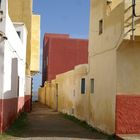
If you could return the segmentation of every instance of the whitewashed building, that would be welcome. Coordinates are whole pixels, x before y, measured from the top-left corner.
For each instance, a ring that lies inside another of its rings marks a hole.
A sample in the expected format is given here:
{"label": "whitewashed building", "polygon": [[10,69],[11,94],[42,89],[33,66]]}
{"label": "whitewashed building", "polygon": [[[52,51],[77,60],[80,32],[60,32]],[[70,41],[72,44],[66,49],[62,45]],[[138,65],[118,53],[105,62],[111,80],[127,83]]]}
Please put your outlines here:
{"label": "whitewashed building", "polygon": [[6,0],[0,0],[0,131],[2,132],[8,128],[9,126],[14,120],[19,112],[23,110],[24,104],[25,84],[25,76],[26,56],[26,41],[27,33],[25,25],[22,23],[12,23],[12,22],[8,14],[8,1]]}

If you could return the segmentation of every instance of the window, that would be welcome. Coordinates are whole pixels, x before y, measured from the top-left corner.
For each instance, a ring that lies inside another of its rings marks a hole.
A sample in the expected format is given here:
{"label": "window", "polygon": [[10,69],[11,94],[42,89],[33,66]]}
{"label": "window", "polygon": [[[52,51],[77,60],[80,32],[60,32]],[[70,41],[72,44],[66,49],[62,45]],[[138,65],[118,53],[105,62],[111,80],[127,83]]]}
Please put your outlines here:
{"label": "window", "polygon": [[81,81],[81,93],[84,94],[85,94],[85,78],[82,78]]}
{"label": "window", "polygon": [[90,86],[92,95],[94,92],[94,79],[91,79],[91,84],[90,82],[91,85]]}
{"label": "window", "polygon": [[99,22],[99,34],[100,36],[103,32],[103,22],[102,18]]}
{"label": "window", "polygon": [[18,36],[21,37],[21,32],[19,31],[17,31]]}

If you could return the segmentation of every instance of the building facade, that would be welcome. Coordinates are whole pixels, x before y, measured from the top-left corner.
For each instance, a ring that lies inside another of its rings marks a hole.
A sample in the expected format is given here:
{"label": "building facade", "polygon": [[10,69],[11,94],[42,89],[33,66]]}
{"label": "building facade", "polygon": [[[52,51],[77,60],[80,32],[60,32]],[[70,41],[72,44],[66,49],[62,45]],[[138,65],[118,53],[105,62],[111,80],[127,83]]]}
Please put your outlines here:
{"label": "building facade", "polygon": [[40,16],[32,13],[33,9],[33,4],[32,0],[8,0],[9,4],[9,14],[13,22],[21,22],[25,23],[28,32],[27,41],[26,59],[26,83],[25,90],[26,98],[25,102],[26,106],[26,110],[30,111],[31,109],[31,101],[32,79],[33,75],[34,75],[40,71],[39,65],[40,63]]}
{"label": "building facade", "polygon": [[[94,86],[94,94],[90,96],[91,104],[90,108],[94,114],[91,118],[91,124],[96,127],[110,134],[114,133],[119,134],[138,134],[140,129],[139,127],[140,122],[138,121],[140,116],[139,105],[140,97],[139,80],[140,62],[139,64],[140,42],[140,37],[139,39],[140,31],[140,26],[139,17],[135,17],[132,1],[128,0],[114,0],[110,1],[104,0],[91,0],[90,26],[89,49],[89,75],[90,86]],[[140,1],[136,1],[135,9],[135,13],[140,13],[137,9],[140,9]],[[92,85],[91,79],[94,79],[94,85]]]}
{"label": "building facade", "polygon": [[42,80],[42,84],[43,86],[45,81],[50,81],[56,78],[56,75],[72,70],[75,66],[80,64],[84,64],[88,63],[88,40],[84,39],[74,39],[69,37],[69,35],[61,34],[45,34],[44,38],[43,57]]}
{"label": "building facade", "polygon": [[90,15],[90,28],[89,37],[88,60],[88,65],[80,65],[75,67],[74,69],[61,74],[56,75],[56,78],[50,82],[46,82],[43,87],[39,89],[40,101],[45,104],[46,104],[59,111],[65,113],[72,115],[80,119],[85,121],[89,124],[97,129],[109,134],[140,134],[140,85],[139,87],[140,79],[140,19],[140,10],[140,1],[138,0],[133,3],[131,3],[135,1],[127,0],[91,0]]}
{"label": "building facade", "polygon": [[25,90],[25,77],[26,57],[26,52],[27,32],[26,27],[24,23],[15,23],[13,24],[9,16],[8,11],[8,1],[6,0],[2,0],[0,4],[1,6],[1,12],[2,10],[0,17],[1,18],[0,25],[0,132],[1,132],[5,131],[16,118],[18,113],[19,113],[23,110],[24,106]]}

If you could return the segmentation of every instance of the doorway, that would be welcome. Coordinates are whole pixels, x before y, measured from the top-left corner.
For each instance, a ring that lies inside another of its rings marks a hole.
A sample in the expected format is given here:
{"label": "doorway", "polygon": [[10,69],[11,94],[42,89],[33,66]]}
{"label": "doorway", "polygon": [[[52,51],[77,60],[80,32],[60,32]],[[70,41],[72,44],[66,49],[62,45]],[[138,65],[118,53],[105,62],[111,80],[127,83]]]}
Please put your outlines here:
{"label": "doorway", "polygon": [[56,111],[58,111],[58,83],[56,83]]}

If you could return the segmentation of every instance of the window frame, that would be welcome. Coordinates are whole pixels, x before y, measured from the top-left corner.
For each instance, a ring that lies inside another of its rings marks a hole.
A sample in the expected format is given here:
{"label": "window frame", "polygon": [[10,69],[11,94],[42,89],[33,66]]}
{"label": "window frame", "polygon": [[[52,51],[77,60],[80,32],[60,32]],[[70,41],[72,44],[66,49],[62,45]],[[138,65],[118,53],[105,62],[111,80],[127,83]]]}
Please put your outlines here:
{"label": "window frame", "polygon": [[99,34],[100,36],[103,32],[103,19],[100,19],[99,22]]}
{"label": "window frame", "polygon": [[95,82],[94,78],[91,78],[90,81],[90,93],[93,94],[94,94],[95,88]]}
{"label": "window frame", "polygon": [[86,92],[86,79],[85,78],[81,78],[81,94],[85,94]]}

